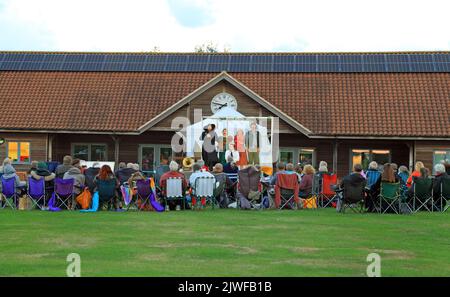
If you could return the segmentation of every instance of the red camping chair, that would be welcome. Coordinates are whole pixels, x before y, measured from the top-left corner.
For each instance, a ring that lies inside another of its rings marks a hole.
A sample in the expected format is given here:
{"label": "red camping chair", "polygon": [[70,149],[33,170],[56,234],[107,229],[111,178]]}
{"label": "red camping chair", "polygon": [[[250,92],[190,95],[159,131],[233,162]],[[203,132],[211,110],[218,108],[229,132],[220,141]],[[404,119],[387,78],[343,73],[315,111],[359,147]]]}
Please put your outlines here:
{"label": "red camping chair", "polygon": [[319,204],[319,206],[323,208],[327,207],[331,205],[335,208],[337,199],[336,192],[334,191],[332,186],[335,186],[337,183],[337,174],[323,174],[322,177],[322,186],[320,192],[318,196]]}
{"label": "red camping chair", "polygon": [[276,183],[275,188],[275,204],[276,208],[281,209],[287,208],[292,209],[297,209],[299,201],[299,187],[298,178],[297,174],[278,174]]}

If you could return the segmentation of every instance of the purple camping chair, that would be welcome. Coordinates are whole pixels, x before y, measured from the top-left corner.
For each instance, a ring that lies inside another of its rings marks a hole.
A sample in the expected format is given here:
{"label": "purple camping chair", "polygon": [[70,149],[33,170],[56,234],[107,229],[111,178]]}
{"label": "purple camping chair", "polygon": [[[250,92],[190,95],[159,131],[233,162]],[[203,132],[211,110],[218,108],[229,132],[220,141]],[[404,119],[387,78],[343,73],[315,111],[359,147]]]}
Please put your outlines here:
{"label": "purple camping chair", "polygon": [[18,196],[16,191],[15,182],[15,177],[7,178],[7,179],[2,176],[1,179],[2,187],[2,191],[1,193],[5,202],[3,204],[2,208],[4,208],[8,206],[15,210],[16,208],[17,210],[17,204]]}
{"label": "purple camping chair", "polygon": [[150,179],[147,179],[143,180],[138,180],[136,181],[137,195],[137,199],[141,201],[140,205],[137,210],[144,210],[145,208],[144,209],[145,206],[150,204],[150,197],[153,193],[150,184]]}
{"label": "purple camping chair", "polygon": [[74,179],[68,179],[56,178],[55,181],[55,188],[54,193],[56,200],[57,204],[61,207],[62,206],[66,207],[66,209],[70,210],[70,206],[75,204],[74,203],[74,195],[73,191],[74,183]]}
{"label": "purple camping chair", "polygon": [[[31,177],[28,177],[28,190],[27,195],[31,200],[33,203],[33,207],[37,206],[41,210],[45,209],[45,200],[46,196],[45,189],[45,182],[44,178],[37,180]],[[41,201],[43,201],[43,205],[39,205]]]}

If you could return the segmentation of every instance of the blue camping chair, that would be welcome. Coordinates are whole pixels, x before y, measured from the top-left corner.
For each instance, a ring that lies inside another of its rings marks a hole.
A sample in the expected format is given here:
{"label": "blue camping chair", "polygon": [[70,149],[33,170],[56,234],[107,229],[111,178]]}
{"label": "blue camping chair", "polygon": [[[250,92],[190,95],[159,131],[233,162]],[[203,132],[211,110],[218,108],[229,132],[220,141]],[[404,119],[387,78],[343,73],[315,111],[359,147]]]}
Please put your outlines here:
{"label": "blue camping chair", "polygon": [[15,178],[13,177],[5,179],[2,175],[1,180],[2,186],[2,190],[1,194],[4,201],[3,204],[2,208],[4,208],[7,206],[15,210],[17,209],[18,193],[17,195],[15,184]]}

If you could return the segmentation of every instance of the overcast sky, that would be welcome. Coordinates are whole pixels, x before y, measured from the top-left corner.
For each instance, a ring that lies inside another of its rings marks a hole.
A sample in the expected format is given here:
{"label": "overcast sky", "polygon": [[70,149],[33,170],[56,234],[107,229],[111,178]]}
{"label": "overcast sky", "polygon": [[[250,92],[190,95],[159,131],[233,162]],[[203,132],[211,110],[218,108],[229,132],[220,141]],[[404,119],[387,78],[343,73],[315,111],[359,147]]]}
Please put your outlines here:
{"label": "overcast sky", "polygon": [[216,43],[219,49],[226,47],[234,51],[383,51],[418,50],[450,50],[450,0],[375,0],[371,1],[355,0],[328,1],[318,0],[150,0],[0,0],[0,50],[96,51],[149,51],[156,47],[163,51],[193,51],[195,46],[207,42]]}

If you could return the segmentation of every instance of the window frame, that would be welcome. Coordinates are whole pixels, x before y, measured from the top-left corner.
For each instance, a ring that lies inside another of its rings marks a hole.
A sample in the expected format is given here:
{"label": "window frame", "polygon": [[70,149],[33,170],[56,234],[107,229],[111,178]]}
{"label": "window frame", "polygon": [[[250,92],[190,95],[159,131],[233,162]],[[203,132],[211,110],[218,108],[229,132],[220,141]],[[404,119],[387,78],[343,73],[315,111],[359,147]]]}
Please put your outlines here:
{"label": "window frame", "polygon": [[138,163],[140,167],[141,171],[143,169],[142,164],[142,149],[145,148],[149,147],[153,148],[154,152],[154,158],[153,167],[154,167],[153,171],[148,171],[154,173],[157,166],[161,165],[160,161],[161,155],[161,149],[163,149],[167,148],[171,149],[171,154],[169,157],[171,161],[173,158],[174,153],[171,145],[161,144],[153,144],[149,143],[151,144],[139,144],[138,149]]}
{"label": "window frame", "polygon": [[301,150],[312,150],[312,164],[311,164],[314,168],[316,165],[316,159],[317,151],[316,147],[279,147],[278,154],[278,161],[280,161],[281,157],[281,152],[292,152],[293,154],[293,162],[294,166],[298,164],[299,162],[299,155]]}
{"label": "window frame", "polygon": [[106,143],[95,143],[77,142],[73,142],[75,143],[71,143],[71,154],[74,158],[75,156],[75,152],[74,150],[75,146],[79,145],[82,146],[88,146],[88,160],[83,160],[89,162],[93,161],[92,159],[91,148],[92,150],[92,145],[100,145],[105,146],[105,159],[107,159],[103,161],[108,161],[108,144]]}
{"label": "window frame", "polygon": [[437,166],[436,158],[435,158],[437,150],[438,151],[445,151],[446,153],[446,160],[448,155],[449,157],[448,159],[450,160],[450,148],[443,148],[441,149],[433,149],[432,164],[432,174],[435,174],[435,170],[434,168],[436,164]]}
{"label": "window frame", "polygon": [[[391,163],[392,161],[392,150],[390,149],[369,148],[359,148],[355,147],[357,148],[350,148],[349,153],[349,173],[351,173],[353,169],[354,164],[353,163],[353,151],[356,150],[362,150],[369,151],[369,157],[370,155],[369,162],[369,163],[373,161],[373,159],[372,155],[373,155],[372,151],[382,150],[383,151],[389,151],[389,156],[388,163]],[[363,168],[364,172],[366,170],[368,170]]]}
{"label": "window frame", "polygon": [[[6,143],[6,155],[9,159],[10,158],[9,153],[9,147],[10,143],[17,143],[18,145],[18,149],[17,147],[18,152],[16,153],[18,153],[17,158],[18,156],[18,161],[12,161],[12,164],[31,164],[31,158],[32,154],[31,145],[31,141],[24,141],[8,140]],[[28,143],[29,147],[29,157],[27,162],[24,162],[20,161],[20,147],[21,143]]]}

